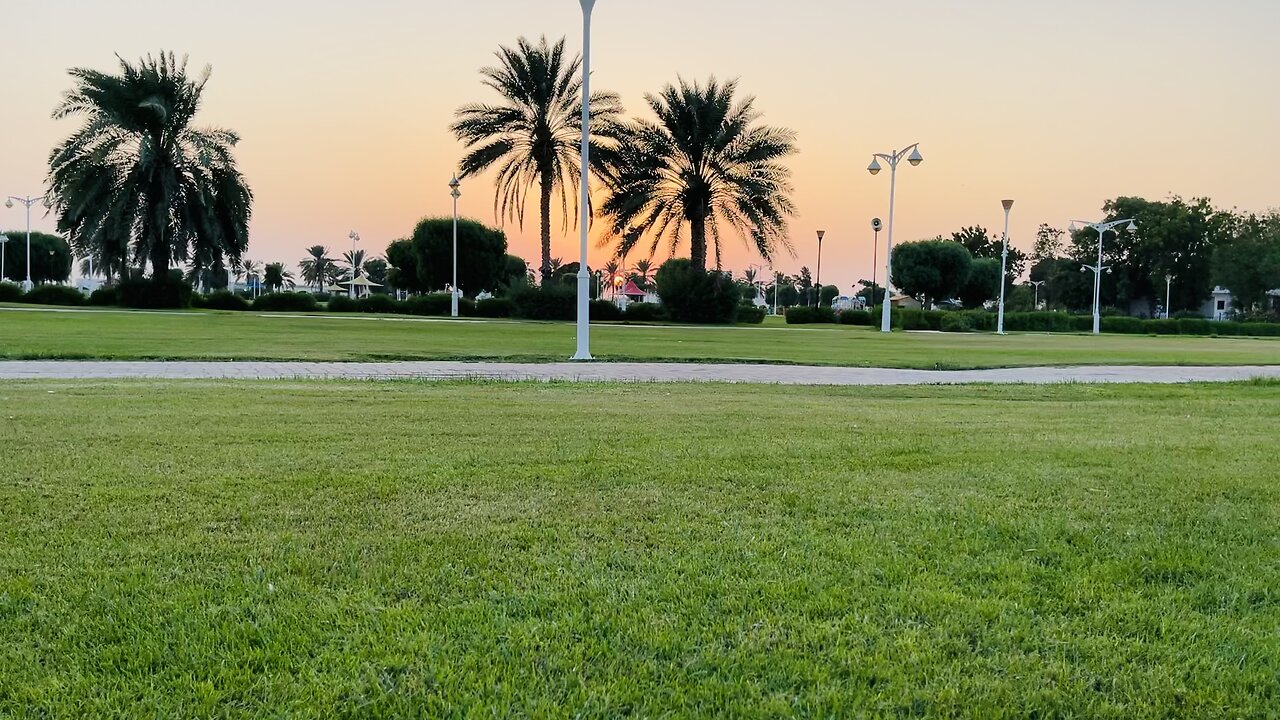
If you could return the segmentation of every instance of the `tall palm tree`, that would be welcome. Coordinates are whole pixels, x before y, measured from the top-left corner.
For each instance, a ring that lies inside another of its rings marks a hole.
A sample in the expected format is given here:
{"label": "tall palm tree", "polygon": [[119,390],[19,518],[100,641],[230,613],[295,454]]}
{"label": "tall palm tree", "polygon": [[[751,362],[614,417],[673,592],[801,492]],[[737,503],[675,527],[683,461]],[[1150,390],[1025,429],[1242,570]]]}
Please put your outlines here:
{"label": "tall palm tree", "polygon": [[746,284],[754,286],[757,281],[757,270],[754,268],[749,268],[744,271],[743,279]]}
{"label": "tall palm tree", "polygon": [[126,262],[150,263],[153,276],[164,276],[172,264],[193,257],[199,267],[212,267],[224,257],[237,258],[247,247],[252,195],[232,156],[239,137],[227,129],[192,127],[210,71],[207,66],[195,80],[188,77],[185,58],[179,62],[171,52],[147,57],[135,65],[121,59],[117,76],[81,67],[69,70],[76,83],[53,112],[54,119],[82,116],[86,123],[51,152],[49,182],[59,230],[68,233],[81,251],[96,249],[103,268]]}
{"label": "tall palm tree", "polygon": [[307,248],[307,257],[300,261],[301,280],[311,286],[318,292],[323,291],[329,268],[333,265],[333,260],[327,256],[328,249],[321,245],[315,245]]}
{"label": "tall palm tree", "polygon": [[611,297],[616,297],[620,288],[625,282],[625,274],[624,269],[619,261],[615,260],[609,260],[603,268],[603,282],[610,290]]}
{"label": "tall palm tree", "polygon": [[610,159],[615,172],[610,176],[611,194],[602,211],[611,222],[613,234],[620,238],[616,254],[627,254],[646,233],[652,235],[651,256],[664,241],[673,255],[688,235],[691,262],[697,269],[706,270],[709,244],[714,251],[717,269],[721,264],[722,232],[732,230],[766,259],[773,257],[780,247],[795,254],[786,232],[786,219],[794,213],[789,170],[781,161],[795,151],[793,131],[757,124],[760,115],[751,96],[735,101],[737,81],[720,84],[713,78],[705,85],[680,81],[678,86],[669,85],[659,94],[645,97],[657,120],[630,123],[615,157]]}
{"label": "tall palm tree", "polygon": [[[500,65],[481,69],[484,84],[501,95],[501,104],[468,104],[458,110],[451,130],[468,151],[461,163],[459,173],[464,178],[497,166],[494,216],[515,221],[523,228],[526,198],[536,185],[539,203],[541,250],[540,270],[544,284],[551,276],[551,204],[558,191],[565,232],[572,207],[576,214],[581,168],[580,148],[582,103],[581,58],[566,59],[563,38],[552,47],[543,36],[537,46],[520,37],[515,48],[500,47],[497,53]],[[618,135],[623,109],[618,95],[608,92],[593,92],[590,101],[590,164],[598,174],[607,171],[607,152]]]}
{"label": "tall palm tree", "polygon": [[652,276],[655,271],[651,260],[647,259],[638,260],[632,270],[637,285],[642,289],[646,289],[652,280]]}
{"label": "tall palm tree", "polygon": [[362,249],[344,252],[342,258],[342,262],[346,264],[349,272],[352,278],[360,277],[363,271],[366,257],[366,251]]}
{"label": "tall palm tree", "polygon": [[275,262],[266,264],[263,270],[263,282],[267,289],[271,291],[279,291],[287,288],[292,290],[295,286],[295,281],[292,273],[286,270],[283,263]]}
{"label": "tall palm tree", "polygon": [[[261,268],[257,262],[249,259],[243,259],[240,263],[240,270],[243,274],[247,284],[253,284],[253,281],[260,277]],[[258,285],[254,285],[254,294],[257,294]]]}

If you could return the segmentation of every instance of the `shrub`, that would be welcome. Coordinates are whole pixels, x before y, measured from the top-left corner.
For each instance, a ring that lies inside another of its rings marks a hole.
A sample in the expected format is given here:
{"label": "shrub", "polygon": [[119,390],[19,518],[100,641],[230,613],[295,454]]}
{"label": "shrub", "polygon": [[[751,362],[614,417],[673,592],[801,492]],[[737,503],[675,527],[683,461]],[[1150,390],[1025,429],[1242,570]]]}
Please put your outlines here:
{"label": "shrub", "polygon": [[1190,310],[1183,310],[1173,313],[1172,318],[1176,320],[1189,319],[1198,320],[1205,319],[1204,315],[1198,311]]}
{"label": "shrub", "polygon": [[359,312],[360,308],[358,303],[353,299],[344,295],[333,295],[327,304],[327,310],[330,312],[350,313]]}
{"label": "shrub", "polygon": [[1241,335],[1250,336],[1255,336],[1280,337],[1280,323],[1245,322],[1240,324]]}
{"label": "shrub", "polygon": [[672,320],[679,322],[706,324],[723,324],[733,322],[739,298],[739,294],[731,278],[721,272],[707,272],[696,269],[688,259],[679,258],[666,261],[658,270],[655,277],[657,291]]}
{"label": "shrub", "polygon": [[1208,335],[1212,334],[1213,321],[1203,317],[1196,317],[1194,318],[1182,318],[1176,320],[1179,334],[1186,335]]}
{"label": "shrub", "polygon": [[1029,312],[1007,313],[1005,317],[1005,330],[1040,332],[1072,332],[1077,329],[1073,316],[1064,312],[1037,311]]}
{"label": "shrub", "polygon": [[249,300],[237,294],[224,290],[219,290],[204,296],[202,302],[203,307],[209,309],[232,311],[248,311],[252,306]]}
{"label": "shrub", "polygon": [[274,292],[261,295],[252,302],[252,308],[257,311],[280,311],[303,312],[313,311],[317,309],[317,304],[314,297],[310,293],[302,292]]}
{"label": "shrub", "polygon": [[103,286],[93,291],[88,298],[88,304],[94,306],[114,306],[120,304],[120,298],[118,290],[113,286]]}
{"label": "shrub", "polygon": [[516,317],[538,320],[576,320],[576,291],[572,286],[550,283],[543,286],[524,285],[515,290],[510,298],[514,304]]}
{"label": "shrub", "polygon": [[1135,317],[1117,316],[1106,316],[1101,318],[1100,326],[1101,332],[1123,334],[1140,334],[1145,332],[1144,324],[1143,320]]}
{"label": "shrub", "polygon": [[[956,313],[944,313],[939,322],[939,328],[945,331],[946,329],[943,325],[948,315],[961,314],[964,318],[966,323],[971,330],[995,332],[998,327],[998,314],[985,310],[978,309]],[[1005,329],[1010,331],[1009,322],[1009,313],[1005,314]]]}
{"label": "shrub", "polygon": [[20,302],[32,304],[72,306],[77,306],[85,304],[86,298],[78,289],[69,286],[52,284],[38,285],[21,297]]}
{"label": "shrub", "polygon": [[1143,321],[1143,330],[1148,333],[1160,335],[1172,335],[1178,333],[1177,321],[1170,319],[1153,319]]}
{"label": "shrub", "polygon": [[151,278],[133,278],[119,282],[118,289],[121,305],[132,308],[148,309],[181,308],[189,307],[191,303],[192,289],[190,285],[180,279],[171,275]]}
{"label": "shrub", "polygon": [[903,330],[941,330],[941,319],[944,312],[935,310],[903,309],[892,311],[896,326],[900,326]]}
{"label": "shrub", "polygon": [[361,311],[367,313],[375,313],[390,314],[402,311],[401,307],[391,296],[384,294],[372,294],[358,300],[358,306]]}
{"label": "shrub", "polygon": [[806,306],[797,306],[786,309],[785,317],[787,324],[814,324],[833,323],[837,322],[834,311],[826,306],[817,308]]}
{"label": "shrub", "polygon": [[940,325],[941,330],[945,332],[969,332],[973,330],[969,315],[965,313],[947,313],[941,318]]}
{"label": "shrub", "polygon": [[589,304],[589,318],[594,321],[618,321],[623,319],[623,312],[617,305],[612,302],[603,300],[592,300]]}
{"label": "shrub", "polygon": [[15,283],[0,281],[0,302],[19,302],[23,294],[21,286]]}
{"label": "shrub", "polygon": [[766,316],[766,309],[762,306],[758,306],[752,303],[740,303],[737,309],[736,322],[750,324],[762,324]]}
{"label": "shrub", "polygon": [[875,323],[875,319],[869,310],[847,310],[842,312],[838,316],[838,322],[845,325],[864,326],[873,326]]}
{"label": "shrub", "polygon": [[1220,336],[1237,336],[1242,334],[1241,323],[1230,321],[1223,321],[1214,323],[1213,330],[1213,335]]}
{"label": "shrub", "polygon": [[476,301],[475,306],[475,316],[485,318],[508,318],[515,314],[515,304],[511,299],[503,297],[493,297],[482,300]]}
{"label": "shrub", "polygon": [[449,293],[434,293],[414,296],[405,301],[404,307],[409,314],[420,316],[449,316],[451,312],[451,297]]}
{"label": "shrub", "polygon": [[629,303],[624,313],[625,320],[638,322],[657,321],[663,320],[666,317],[664,309],[660,304],[654,303],[637,302],[635,303]]}

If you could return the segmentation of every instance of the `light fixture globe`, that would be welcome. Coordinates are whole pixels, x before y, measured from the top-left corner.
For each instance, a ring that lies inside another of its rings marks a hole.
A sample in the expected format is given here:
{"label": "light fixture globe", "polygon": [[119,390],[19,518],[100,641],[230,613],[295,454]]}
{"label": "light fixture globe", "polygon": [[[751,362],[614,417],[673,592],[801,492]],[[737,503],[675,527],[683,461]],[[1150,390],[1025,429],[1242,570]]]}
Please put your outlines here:
{"label": "light fixture globe", "polygon": [[918,166],[923,162],[923,158],[917,147],[912,152],[908,158],[908,162],[913,166]]}
{"label": "light fixture globe", "polygon": [[1014,200],[1010,199],[1005,199],[1007,200],[1002,200],[1002,206],[1004,210],[1008,211],[1012,208],[1014,204]]}
{"label": "light fixture globe", "polygon": [[12,208],[13,206],[13,202],[11,198],[6,200],[5,205],[6,208]]}
{"label": "light fixture globe", "polygon": [[1069,232],[1073,233],[1077,232],[1077,224],[1073,221],[1069,226]]}
{"label": "light fixture globe", "polygon": [[867,169],[870,174],[874,176],[878,174],[882,169],[879,163],[877,158],[873,158],[871,163]]}
{"label": "light fixture globe", "polygon": [[817,238],[819,242],[821,242],[825,236],[825,230],[818,230],[817,233]]}
{"label": "light fixture globe", "polygon": [[1130,222],[1126,229],[1130,233],[1135,233],[1137,230],[1137,226],[1135,221],[1130,221]]}

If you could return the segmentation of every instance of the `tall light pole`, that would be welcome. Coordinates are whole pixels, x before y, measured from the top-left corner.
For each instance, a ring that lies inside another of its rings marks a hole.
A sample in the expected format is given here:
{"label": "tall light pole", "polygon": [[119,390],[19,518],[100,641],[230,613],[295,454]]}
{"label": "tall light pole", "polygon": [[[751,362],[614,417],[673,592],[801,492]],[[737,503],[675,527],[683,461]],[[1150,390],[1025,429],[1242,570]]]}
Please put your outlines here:
{"label": "tall light pole", "polygon": [[31,278],[31,249],[30,245],[31,231],[30,210],[33,205],[42,202],[46,208],[52,206],[48,196],[34,197],[27,196],[23,197],[9,196],[5,204],[7,208],[12,208],[15,201],[24,205],[26,209],[26,279],[22,284],[23,290],[29,292],[34,285]]}
{"label": "tall light pole", "polygon": [[891,332],[890,317],[889,288],[891,281],[892,253],[894,222],[894,212],[896,181],[896,171],[901,160],[905,158],[913,166],[918,166],[923,160],[916,143],[898,152],[874,154],[872,161],[867,170],[874,176],[880,172],[882,168],[879,162],[880,158],[889,163],[891,171],[891,183],[886,257],[886,276],[885,297],[882,306],[881,332],[886,333]]}
{"label": "tall light pole", "polygon": [[457,256],[458,214],[457,205],[460,194],[460,183],[455,175],[448,184],[451,189],[453,212],[452,243],[452,273],[451,296],[451,317],[458,317],[458,307]]}
{"label": "tall light pole", "polygon": [[590,352],[589,293],[587,263],[589,210],[589,166],[590,58],[591,16],[596,0],[579,0],[583,18],[583,40],[581,132],[580,162],[581,166],[580,191],[580,260],[577,278],[578,282],[576,336],[576,350],[571,360],[586,361],[593,359]]}
{"label": "tall light pole", "polygon": [[816,287],[815,298],[815,308],[820,307],[821,303],[821,258],[822,242],[825,235],[825,230],[817,230],[818,251],[817,256],[817,271],[815,282]]}
{"label": "tall light pole", "polygon": [[0,282],[5,282],[5,257],[6,247],[9,239],[6,235],[0,234]]}
{"label": "tall light pole", "polygon": [[1103,241],[1106,232],[1123,225],[1127,225],[1126,231],[1131,233],[1136,232],[1137,228],[1136,222],[1132,219],[1126,219],[1109,222],[1099,222],[1093,223],[1082,221],[1072,221],[1069,230],[1076,233],[1078,224],[1098,232],[1098,246],[1097,264],[1093,266],[1083,266],[1081,271],[1092,270],[1095,275],[1093,306],[1093,334],[1100,334],[1100,282],[1103,271],[1110,273],[1110,268],[1102,264],[1103,258]]}
{"label": "tall light pole", "polygon": [[773,314],[776,318],[778,314],[778,297],[780,274],[773,268],[771,263],[771,271],[773,275]]}
{"label": "tall light pole", "polygon": [[1031,280],[1030,282],[1033,286],[1035,291],[1033,303],[1033,310],[1039,310],[1038,297],[1038,292],[1040,287],[1047,282],[1045,280],[1037,281]]}
{"label": "tall light pole", "polygon": [[1002,238],[1002,249],[1000,279],[997,334],[1004,335],[1004,319],[1006,274],[1008,241],[1009,221],[1011,209],[1014,203],[1013,199],[1007,199],[1002,201],[1005,217],[1004,232]]}
{"label": "tall light pole", "polygon": [[1166,274],[1165,278],[1166,280],[1166,292],[1165,315],[1165,319],[1170,318],[1171,284],[1173,278],[1172,274]]}
{"label": "tall light pole", "polygon": [[349,238],[352,242],[351,265],[352,263],[352,278],[349,284],[349,298],[355,299],[355,280],[358,275],[358,269],[356,266],[356,246],[359,241],[360,237],[356,231],[352,230],[349,234]]}
{"label": "tall light pole", "polygon": [[874,295],[877,284],[878,250],[878,235],[882,227],[882,220],[877,217],[872,219],[871,224],[874,233],[873,248],[873,261],[872,284],[870,292],[870,303],[871,308],[875,308],[875,299]]}

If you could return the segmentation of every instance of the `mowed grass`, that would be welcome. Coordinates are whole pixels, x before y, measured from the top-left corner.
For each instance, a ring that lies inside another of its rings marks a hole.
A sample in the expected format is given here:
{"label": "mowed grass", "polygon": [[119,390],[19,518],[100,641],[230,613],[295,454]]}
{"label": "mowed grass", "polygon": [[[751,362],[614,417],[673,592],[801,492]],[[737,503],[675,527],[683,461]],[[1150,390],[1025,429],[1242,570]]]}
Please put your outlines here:
{"label": "mowed grass", "polygon": [[[478,359],[532,361],[564,361],[574,352],[576,331],[572,323],[421,319],[401,317],[293,315],[207,312],[155,313],[108,311],[35,312],[0,307],[0,359],[114,359],[413,360]],[[893,333],[887,336],[869,328],[841,326],[787,326],[774,319],[764,326],[692,327],[599,324],[592,327],[592,352],[600,360],[750,362],[939,369],[1057,365],[1135,364],[1140,365],[1223,365],[1280,364],[1280,338],[1223,338],[1116,335],[1013,334],[1003,337],[992,334]]]}
{"label": "mowed grass", "polygon": [[902,717],[1268,717],[1280,706],[1280,478],[1274,447],[1280,428],[1280,385],[963,387],[841,389],[750,386],[261,382],[40,382],[0,384],[0,717]]}

